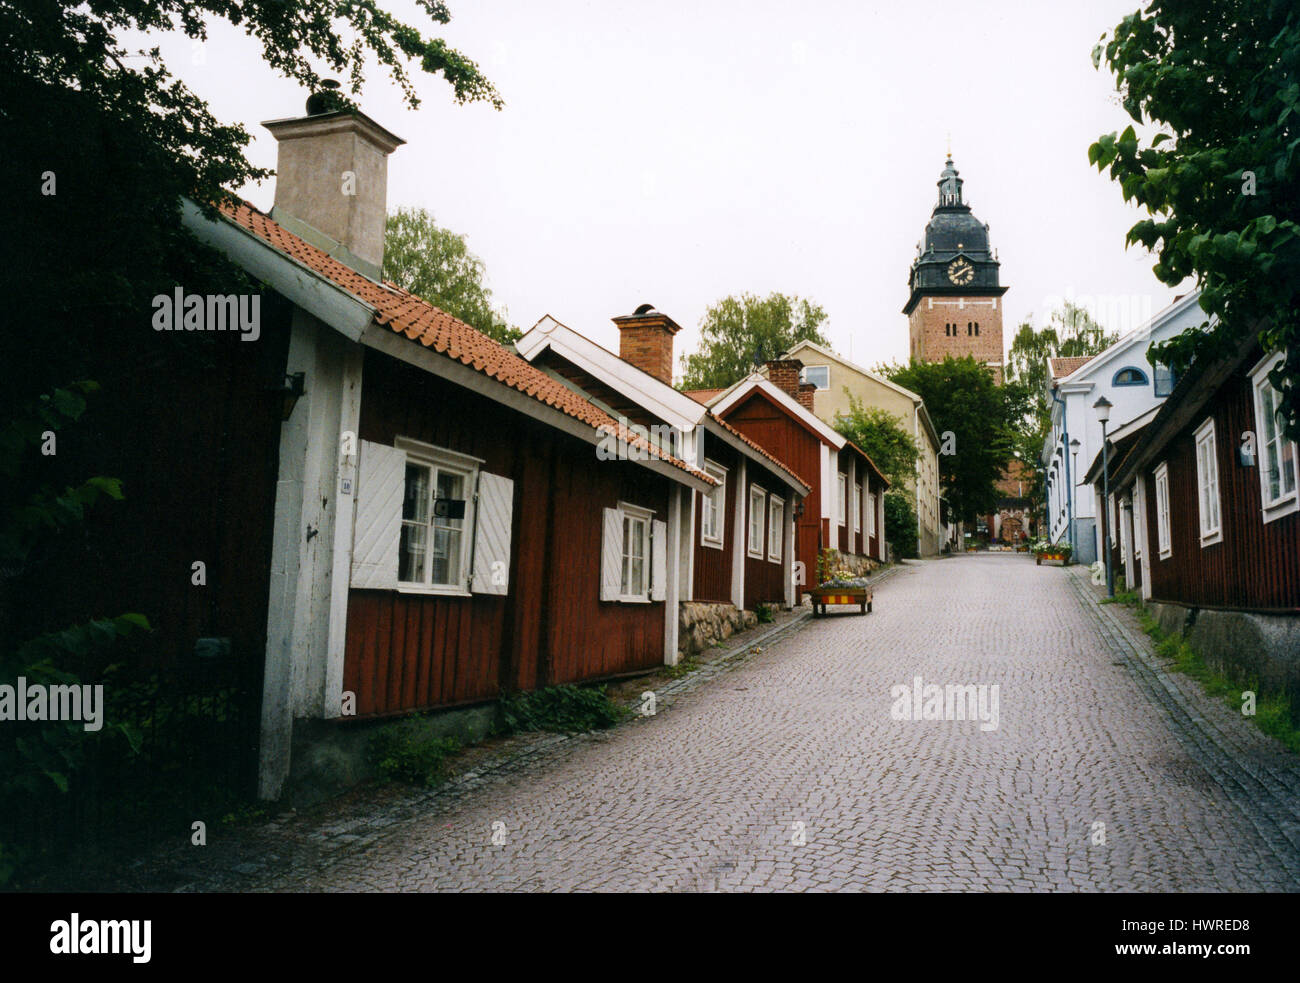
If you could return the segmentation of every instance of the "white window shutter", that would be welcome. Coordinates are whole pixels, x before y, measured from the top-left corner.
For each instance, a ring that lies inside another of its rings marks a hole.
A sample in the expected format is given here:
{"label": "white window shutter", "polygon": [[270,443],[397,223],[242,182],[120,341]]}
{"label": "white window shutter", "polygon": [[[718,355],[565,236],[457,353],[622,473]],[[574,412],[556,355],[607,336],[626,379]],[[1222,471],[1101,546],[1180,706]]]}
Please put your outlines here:
{"label": "white window shutter", "polygon": [[652,526],[651,559],[651,599],[655,601],[662,601],[666,599],[667,563],[667,523],[662,521],[653,521]]}
{"label": "white window shutter", "polygon": [[509,588],[508,578],[512,532],[513,498],[513,480],[481,471],[478,477],[478,495],[475,510],[475,537],[473,549],[472,594],[506,595]]}
{"label": "white window shutter", "polygon": [[361,440],[355,496],[356,509],[353,538],[351,587],[366,589],[396,589],[398,576],[398,561],[402,508],[405,489],[405,452],[397,448]]}
{"label": "white window shutter", "polygon": [[601,559],[601,576],[600,599],[604,601],[617,601],[621,595],[623,539],[623,515],[619,509],[603,509],[603,529]]}

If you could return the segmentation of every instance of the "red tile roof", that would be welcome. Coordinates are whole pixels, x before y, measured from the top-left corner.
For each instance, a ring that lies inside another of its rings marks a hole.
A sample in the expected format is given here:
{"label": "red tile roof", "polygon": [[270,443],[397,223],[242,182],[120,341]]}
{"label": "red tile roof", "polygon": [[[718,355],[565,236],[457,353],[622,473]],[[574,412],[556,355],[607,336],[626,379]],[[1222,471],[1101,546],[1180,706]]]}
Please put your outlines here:
{"label": "red tile roof", "polygon": [[221,211],[231,221],[346,290],[375,310],[375,322],[409,339],[461,363],[597,429],[602,434],[612,434],[712,485],[718,483],[711,477],[632,433],[603,411],[500,344],[451,315],[394,284],[373,281],[278,225],[269,217],[245,202],[238,207],[222,206]]}
{"label": "red tile roof", "polygon": [[1053,379],[1060,378],[1071,374],[1085,364],[1092,360],[1096,356],[1083,356],[1079,357],[1062,357],[1049,359],[1049,365]]}
{"label": "red tile roof", "polygon": [[698,402],[706,405],[716,396],[727,390],[719,388],[717,389],[708,389],[684,390],[683,394],[688,396]]}

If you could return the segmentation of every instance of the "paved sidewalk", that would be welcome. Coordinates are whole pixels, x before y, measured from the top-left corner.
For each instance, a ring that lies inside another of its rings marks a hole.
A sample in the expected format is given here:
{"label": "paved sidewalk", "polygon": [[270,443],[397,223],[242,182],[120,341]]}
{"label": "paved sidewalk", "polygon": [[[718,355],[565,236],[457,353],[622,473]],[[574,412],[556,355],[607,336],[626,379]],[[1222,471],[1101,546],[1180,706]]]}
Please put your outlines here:
{"label": "paved sidewalk", "polygon": [[[399,792],[320,827],[292,818],[240,834],[238,869],[219,843],[185,861],[182,890],[638,890],[1215,891],[1300,890],[1300,767],[1277,744],[1186,679],[1165,673],[1124,610],[1097,604],[1084,570],[1037,566],[1025,555],[975,555],[907,564],[877,587],[875,613],[803,620],[752,653],[662,694],[659,713],[611,731],[574,739],[538,738],[534,754],[440,792]],[[894,686],[911,687],[918,674],[925,683],[998,686],[996,730],[977,720],[896,720]]]}

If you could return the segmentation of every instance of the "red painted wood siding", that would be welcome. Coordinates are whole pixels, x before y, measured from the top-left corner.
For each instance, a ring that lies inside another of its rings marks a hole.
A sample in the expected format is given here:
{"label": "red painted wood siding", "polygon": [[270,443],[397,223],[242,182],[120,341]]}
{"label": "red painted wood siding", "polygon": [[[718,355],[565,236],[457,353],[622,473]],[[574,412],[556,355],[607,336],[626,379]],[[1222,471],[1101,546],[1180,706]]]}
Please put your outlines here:
{"label": "red painted wood siding", "polygon": [[479,395],[370,351],[366,354],[360,438],[390,445],[398,434],[484,459],[483,469],[515,481],[510,590],[506,596],[459,598],[363,590],[350,591],[343,688],[357,692],[359,717],[491,700],[501,692],[617,675],[663,664],[664,603],[614,604],[598,600],[603,509],[623,500],[654,510],[656,519],[666,520],[669,482],[633,462],[598,461],[594,446],[558,432]]}
{"label": "red painted wood siding", "polygon": [[[1167,444],[1163,455],[1145,473],[1152,599],[1198,606],[1300,610],[1300,513],[1294,513],[1264,525],[1262,518],[1258,455],[1255,467],[1240,467],[1236,453],[1244,431],[1257,432],[1250,381],[1244,367],[1221,388],[1198,416]],[[1201,548],[1200,539],[1199,502],[1196,473],[1194,430],[1210,415],[1214,416],[1219,477],[1222,542]],[[1168,465],[1172,555],[1166,560],[1158,558],[1154,470],[1163,459]]]}
{"label": "red painted wood siding", "polygon": [[[783,506],[787,513],[791,506],[788,489],[770,474],[751,461],[747,467],[747,483],[750,487],[757,485],[765,491],[763,523],[763,555],[761,559],[750,555],[747,547],[745,554],[745,608],[752,610],[760,603],[784,604],[785,596],[782,563],[768,559],[768,549],[770,533],[770,499],[773,494],[783,500]],[[745,498],[746,512],[746,536],[748,536],[749,494],[747,489]]]}
{"label": "red painted wood siding", "polygon": [[[805,501],[803,517],[797,522],[795,560],[803,563],[805,571],[804,587],[815,586],[817,553],[823,542],[820,514],[821,510],[821,440],[759,392],[754,392],[722,414],[727,422],[766,450],[812,487]],[[802,598],[803,590],[797,592],[797,601]]]}
{"label": "red painted wood siding", "polygon": [[702,493],[696,493],[694,528],[694,569],[693,600],[713,602],[731,602],[732,567],[735,544],[735,515],[738,502],[742,504],[739,482],[739,455],[729,447],[705,434],[705,457],[723,467],[727,468],[725,506],[724,514],[721,518],[723,549],[703,545],[700,536],[702,525]]}

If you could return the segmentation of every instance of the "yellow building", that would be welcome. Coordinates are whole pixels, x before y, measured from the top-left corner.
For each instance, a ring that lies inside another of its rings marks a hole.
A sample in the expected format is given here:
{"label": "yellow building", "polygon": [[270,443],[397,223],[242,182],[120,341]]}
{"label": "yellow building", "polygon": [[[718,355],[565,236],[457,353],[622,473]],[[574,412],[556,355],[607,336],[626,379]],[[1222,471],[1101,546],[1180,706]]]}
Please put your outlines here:
{"label": "yellow building", "polygon": [[919,551],[923,557],[938,554],[945,539],[945,532],[941,518],[938,458],[941,442],[922,399],[919,395],[845,359],[812,341],[802,341],[795,345],[785,356],[803,362],[803,382],[814,384],[813,413],[833,426],[836,414],[850,412],[850,394],[865,408],[879,408],[897,417],[902,427],[913,436],[920,453],[915,479],[906,490],[912,494],[918,522]]}

